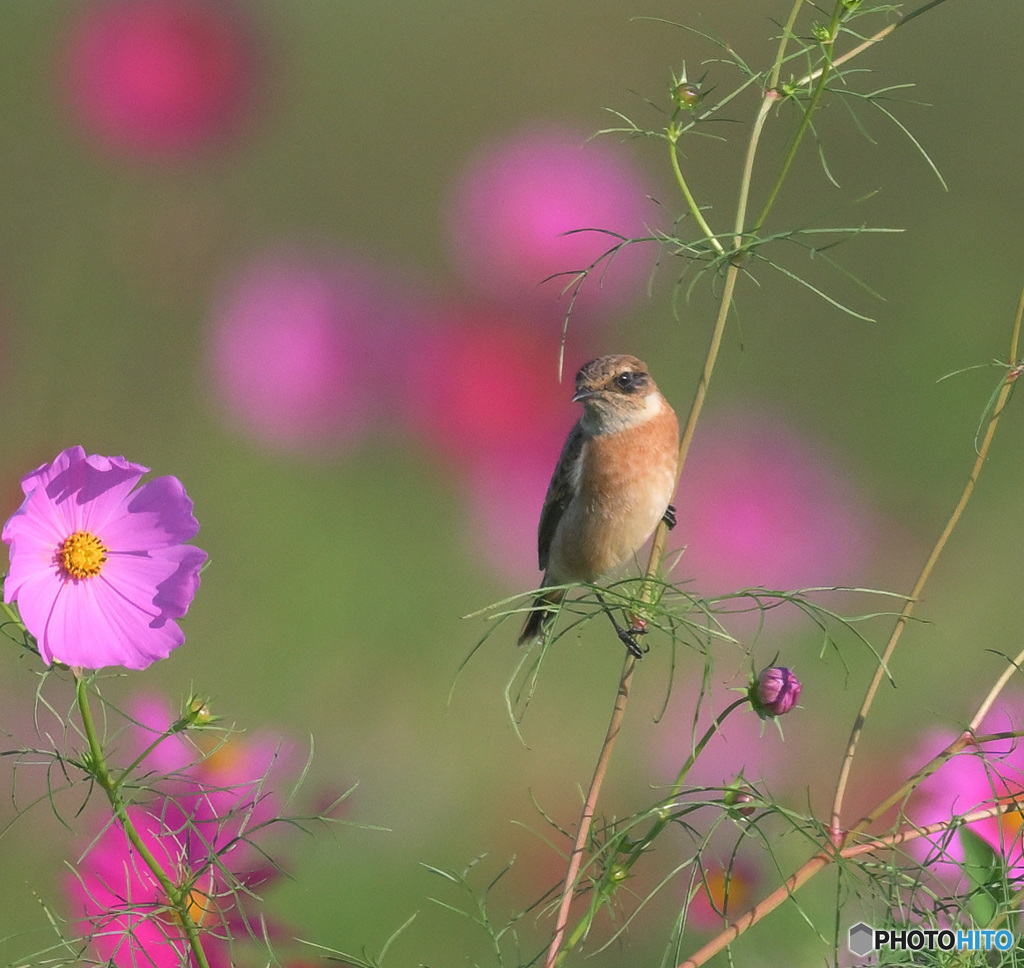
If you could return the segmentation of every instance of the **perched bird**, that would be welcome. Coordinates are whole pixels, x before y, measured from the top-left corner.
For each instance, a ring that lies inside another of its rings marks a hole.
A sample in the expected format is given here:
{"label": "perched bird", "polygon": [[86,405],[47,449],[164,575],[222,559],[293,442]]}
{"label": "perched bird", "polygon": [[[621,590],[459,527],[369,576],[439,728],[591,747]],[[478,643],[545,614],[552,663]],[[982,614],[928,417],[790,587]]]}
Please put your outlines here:
{"label": "perched bird", "polygon": [[[583,404],[583,414],[569,433],[547,491],[538,529],[539,566],[544,572],[541,588],[597,580],[632,558],[663,517],[670,528],[675,522],[672,500],[677,478],[679,438],[678,419],[641,360],[629,355],[606,355],[588,362],[576,374],[573,401]],[[543,636],[555,618],[556,607],[566,593],[563,588],[550,588],[536,599],[518,641],[522,645]],[[631,633],[616,626],[621,639],[635,656],[641,653]]]}

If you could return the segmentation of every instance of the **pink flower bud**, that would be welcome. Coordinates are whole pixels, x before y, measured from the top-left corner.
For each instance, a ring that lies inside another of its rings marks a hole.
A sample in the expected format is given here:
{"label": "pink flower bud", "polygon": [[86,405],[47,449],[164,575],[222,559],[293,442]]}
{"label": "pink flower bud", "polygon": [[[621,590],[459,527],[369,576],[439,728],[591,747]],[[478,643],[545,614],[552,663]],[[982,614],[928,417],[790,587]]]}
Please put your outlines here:
{"label": "pink flower bud", "polygon": [[754,708],[762,718],[781,716],[790,711],[798,702],[802,687],[799,681],[789,668],[772,666],[763,670],[752,684],[749,693],[751,702]]}

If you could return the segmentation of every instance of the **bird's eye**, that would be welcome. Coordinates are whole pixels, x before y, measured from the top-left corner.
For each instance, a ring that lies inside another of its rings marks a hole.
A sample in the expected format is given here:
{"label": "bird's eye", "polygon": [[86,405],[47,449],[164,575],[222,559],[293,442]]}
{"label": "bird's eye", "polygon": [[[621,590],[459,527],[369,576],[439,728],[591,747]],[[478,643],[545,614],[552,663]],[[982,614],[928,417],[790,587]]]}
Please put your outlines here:
{"label": "bird's eye", "polygon": [[616,379],[616,383],[618,387],[624,390],[628,390],[632,388],[634,383],[634,374],[630,371],[623,371]]}

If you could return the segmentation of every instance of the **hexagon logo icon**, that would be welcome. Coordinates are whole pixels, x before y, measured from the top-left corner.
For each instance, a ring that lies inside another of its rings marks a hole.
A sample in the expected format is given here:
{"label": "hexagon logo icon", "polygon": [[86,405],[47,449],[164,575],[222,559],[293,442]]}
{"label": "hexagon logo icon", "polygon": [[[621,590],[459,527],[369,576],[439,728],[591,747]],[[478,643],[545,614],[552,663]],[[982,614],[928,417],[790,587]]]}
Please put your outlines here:
{"label": "hexagon logo icon", "polygon": [[874,950],[874,930],[864,922],[860,922],[849,929],[849,949],[854,955],[865,956]]}

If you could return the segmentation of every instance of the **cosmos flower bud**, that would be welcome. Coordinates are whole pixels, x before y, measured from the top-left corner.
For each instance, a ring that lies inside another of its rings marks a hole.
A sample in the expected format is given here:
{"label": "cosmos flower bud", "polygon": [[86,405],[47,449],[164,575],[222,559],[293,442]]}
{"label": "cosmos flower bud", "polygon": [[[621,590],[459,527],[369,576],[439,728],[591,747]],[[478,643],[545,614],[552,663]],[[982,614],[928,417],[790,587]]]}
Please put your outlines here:
{"label": "cosmos flower bud", "polygon": [[672,88],[672,98],[676,105],[681,109],[688,109],[690,110],[695,109],[701,98],[701,93],[699,87],[690,83],[679,83]]}
{"label": "cosmos flower bud", "polygon": [[790,669],[785,667],[772,666],[763,670],[751,684],[749,698],[754,708],[762,718],[777,717],[790,711],[798,701],[802,688],[800,682]]}
{"label": "cosmos flower bud", "polygon": [[207,699],[200,697],[194,697],[188,702],[183,719],[187,727],[203,727],[213,724],[218,718],[212,712]]}
{"label": "cosmos flower bud", "polygon": [[756,799],[750,789],[744,786],[736,785],[727,790],[724,797],[724,804],[743,817],[750,817],[756,810]]}

